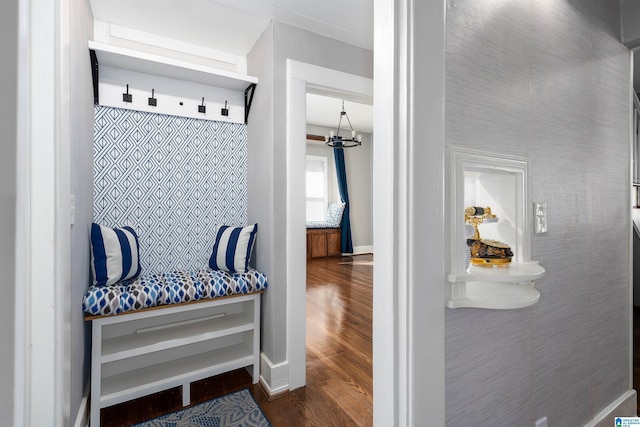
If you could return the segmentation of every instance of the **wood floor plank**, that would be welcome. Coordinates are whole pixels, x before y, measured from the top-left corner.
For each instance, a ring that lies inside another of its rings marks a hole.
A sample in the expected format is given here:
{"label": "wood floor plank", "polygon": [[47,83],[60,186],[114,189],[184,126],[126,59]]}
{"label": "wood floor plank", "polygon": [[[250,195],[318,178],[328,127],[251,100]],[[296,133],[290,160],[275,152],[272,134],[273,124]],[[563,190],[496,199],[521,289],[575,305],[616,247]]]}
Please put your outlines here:
{"label": "wood floor plank", "polygon": [[[270,402],[259,384],[253,385],[250,374],[245,368],[192,383],[191,396],[194,405],[245,388],[249,389],[265,414],[274,427],[327,427],[360,426],[367,427],[373,425],[372,330],[373,266],[361,262],[370,263],[374,258],[370,255],[349,257],[315,258],[307,262],[306,326],[307,342],[307,385]],[[177,388],[101,410],[102,426],[127,426],[181,409],[181,391]]]}
{"label": "wood floor plank", "polygon": [[[346,258],[322,258],[310,260],[307,264],[307,385],[304,389],[294,391],[287,396],[261,405],[274,427],[305,426],[372,426],[372,297],[373,273],[371,265],[339,264],[347,260],[360,261],[373,261],[371,255]],[[282,411],[289,414],[286,421],[279,418]],[[289,411],[288,406],[295,406],[297,411]]]}

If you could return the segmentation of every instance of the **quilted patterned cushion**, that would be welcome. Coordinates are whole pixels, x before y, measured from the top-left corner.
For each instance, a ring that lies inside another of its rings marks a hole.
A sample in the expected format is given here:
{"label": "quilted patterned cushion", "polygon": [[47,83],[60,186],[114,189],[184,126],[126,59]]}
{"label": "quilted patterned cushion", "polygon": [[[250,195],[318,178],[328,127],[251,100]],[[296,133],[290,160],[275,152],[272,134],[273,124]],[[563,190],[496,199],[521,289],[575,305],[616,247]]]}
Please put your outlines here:
{"label": "quilted patterned cushion", "polygon": [[203,295],[203,286],[196,273],[188,271],[174,271],[169,273],[164,274],[165,285],[161,300],[162,300],[162,304],[174,304],[195,301],[201,299]]}
{"label": "quilted patterned cushion", "polygon": [[121,292],[120,299],[121,312],[131,311],[155,306],[160,304],[160,298],[164,291],[165,283],[164,279],[162,275],[154,274],[147,274],[121,284],[119,288]]}
{"label": "quilted patterned cushion", "polygon": [[135,279],[107,286],[99,286],[95,285],[89,288],[83,299],[83,311],[93,315],[113,315],[128,311],[138,310],[144,308],[152,307],[158,305],[160,301],[160,297],[164,291],[165,282],[161,275],[153,274],[147,274],[139,277]]}
{"label": "quilted patterned cushion", "polygon": [[120,305],[121,285],[100,286],[92,286],[83,298],[83,311],[93,315],[110,315],[119,314],[122,310]]}
{"label": "quilted patterned cushion", "polygon": [[266,275],[255,270],[250,270],[245,273],[232,273],[204,268],[196,272],[188,271],[174,271],[163,274],[147,274],[134,279],[111,285],[103,286],[91,286],[84,296],[82,305],[84,312],[93,315],[113,315],[161,305],[176,304],[199,300],[238,294],[248,294],[253,292],[265,290],[268,285]]}
{"label": "quilted patterned cushion", "polygon": [[204,298],[212,298],[232,295],[233,289],[235,289],[234,276],[240,276],[238,275],[232,275],[226,272],[219,270],[214,270],[210,268],[199,269],[198,276],[203,284],[203,292]]}
{"label": "quilted patterned cushion", "polygon": [[243,276],[248,283],[249,287],[249,292],[256,292],[261,291],[266,289],[268,285],[267,280],[267,276],[264,274],[256,270],[250,270]]}
{"label": "quilted patterned cushion", "polygon": [[339,227],[333,224],[325,222],[319,222],[313,221],[311,222],[306,222],[306,228],[309,229],[315,229],[334,228],[339,228]]}

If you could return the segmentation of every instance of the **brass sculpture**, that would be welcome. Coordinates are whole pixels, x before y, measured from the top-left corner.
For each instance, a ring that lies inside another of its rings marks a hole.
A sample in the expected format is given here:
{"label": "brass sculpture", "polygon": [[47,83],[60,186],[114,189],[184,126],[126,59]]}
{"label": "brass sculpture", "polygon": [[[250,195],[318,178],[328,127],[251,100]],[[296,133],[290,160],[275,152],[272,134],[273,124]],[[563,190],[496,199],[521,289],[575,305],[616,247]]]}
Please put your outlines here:
{"label": "brass sculpture", "polygon": [[512,260],[513,254],[510,247],[506,243],[495,240],[481,238],[478,226],[484,222],[492,222],[497,220],[496,215],[492,214],[490,207],[479,207],[473,206],[465,208],[464,217],[465,222],[474,226],[474,235],[466,240],[469,247],[471,258],[471,264],[475,265],[491,267],[508,265]]}

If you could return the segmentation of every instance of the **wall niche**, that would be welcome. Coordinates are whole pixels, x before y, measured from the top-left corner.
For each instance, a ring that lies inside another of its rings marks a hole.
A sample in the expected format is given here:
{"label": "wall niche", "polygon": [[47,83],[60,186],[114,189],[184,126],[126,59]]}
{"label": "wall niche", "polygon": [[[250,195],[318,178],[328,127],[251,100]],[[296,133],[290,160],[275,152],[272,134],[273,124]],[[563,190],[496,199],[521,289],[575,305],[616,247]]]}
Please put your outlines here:
{"label": "wall niche", "polygon": [[530,258],[532,227],[527,183],[528,179],[528,159],[449,146],[447,153],[447,192],[448,198],[447,233],[449,237],[447,288],[447,307],[452,308],[472,307],[490,309],[515,309],[529,306],[539,302],[540,294],[535,287],[535,281],[543,277],[546,270]]}

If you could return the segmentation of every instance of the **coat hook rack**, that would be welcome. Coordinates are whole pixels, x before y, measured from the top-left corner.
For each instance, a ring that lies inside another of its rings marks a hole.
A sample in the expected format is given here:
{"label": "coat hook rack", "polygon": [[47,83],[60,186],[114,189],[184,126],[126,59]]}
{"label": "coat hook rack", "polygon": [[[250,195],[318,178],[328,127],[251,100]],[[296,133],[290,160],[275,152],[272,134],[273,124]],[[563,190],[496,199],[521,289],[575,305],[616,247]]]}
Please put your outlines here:
{"label": "coat hook rack", "polygon": [[206,107],[204,101],[204,96],[202,99],[202,104],[198,106],[198,112],[201,113],[206,113]]}
{"label": "coat hook rack", "polygon": [[129,94],[129,86],[127,83],[126,88],[126,93],[123,93],[123,102],[131,103],[132,101],[132,94]]}
{"label": "coat hook rack", "polygon": [[229,114],[229,109],[227,107],[227,102],[225,99],[225,103],[224,108],[221,109],[221,115],[224,116],[228,116]]}
{"label": "coat hook rack", "polygon": [[157,106],[157,100],[154,96],[154,89],[152,89],[152,93],[150,98],[148,98],[148,105],[151,106]]}

